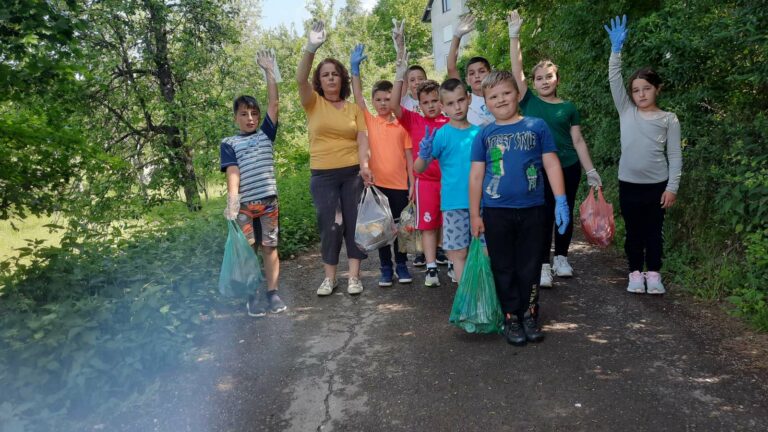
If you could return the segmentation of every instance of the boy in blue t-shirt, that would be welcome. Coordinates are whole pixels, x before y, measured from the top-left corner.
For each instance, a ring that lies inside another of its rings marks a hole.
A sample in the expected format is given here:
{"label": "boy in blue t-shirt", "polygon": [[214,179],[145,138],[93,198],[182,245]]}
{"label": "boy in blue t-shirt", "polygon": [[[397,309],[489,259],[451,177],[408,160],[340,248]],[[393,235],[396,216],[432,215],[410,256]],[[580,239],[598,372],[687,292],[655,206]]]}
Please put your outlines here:
{"label": "boy in blue t-shirt", "polygon": [[482,87],[487,106],[497,121],[482,129],[473,143],[469,190],[471,224],[473,236],[484,232],[497,292],[505,316],[504,335],[511,345],[524,345],[526,341],[537,342],[545,337],[538,327],[538,305],[536,301],[529,309],[529,302],[537,297],[545,206],[543,169],[546,173],[556,199],[555,215],[558,231],[563,232],[568,224],[569,215],[562,173],[553,138],[546,123],[538,118],[520,116],[518,109],[518,87],[513,75],[506,71],[495,71],[483,80]]}
{"label": "boy in blue t-shirt", "polygon": [[257,238],[261,244],[264,268],[268,291],[260,298],[250,295],[246,304],[248,316],[263,317],[267,312],[278,313],[285,311],[287,307],[277,294],[279,269],[279,260],[277,251],[278,237],[278,204],[273,152],[273,144],[276,137],[278,121],[278,89],[275,74],[276,64],[274,56],[267,51],[257,53],[257,62],[266,75],[268,98],[267,114],[259,127],[261,114],[258,102],[251,96],[241,96],[235,99],[233,106],[235,122],[240,130],[240,134],[223,139],[220,147],[221,161],[220,170],[226,173],[228,196],[225,217],[230,220],[237,220],[250,244],[258,250]]}
{"label": "boy in blue t-shirt", "polygon": [[419,146],[418,157],[414,163],[414,170],[422,173],[433,159],[438,160],[442,171],[441,181],[440,202],[443,219],[443,248],[453,264],[455,281],[460,281],[467,256],[467,252],[471,239],[469,205],[469,175],[471,164],[470,156],[474,139],[480,132],[480,128],[469,123],[467,119],[468,109],[472,99],[459,79],[451,78],[441,84],[439,94],[443,109],[449,118],[449,123],[429,134],[428,129]]}

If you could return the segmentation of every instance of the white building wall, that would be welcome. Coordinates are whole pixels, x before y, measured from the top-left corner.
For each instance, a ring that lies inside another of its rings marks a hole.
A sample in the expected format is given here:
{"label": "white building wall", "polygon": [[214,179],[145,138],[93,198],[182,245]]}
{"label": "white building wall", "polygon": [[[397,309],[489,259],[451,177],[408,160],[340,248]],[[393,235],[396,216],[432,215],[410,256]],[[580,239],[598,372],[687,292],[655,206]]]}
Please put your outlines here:
{"label": "white building wall", "polygon": [[[459,22],[459,17],[468,11],[464,0],[432,0],[431,17],[432,39],[434,62],[435,70],[439,73],[446,73],[447,69],[446,59],[449,51],[455,25]],[[466,36],[462,40],[461,46],[466,45],[467,41],[470,37]],[[444,10],[447,4],[448,10]]]}

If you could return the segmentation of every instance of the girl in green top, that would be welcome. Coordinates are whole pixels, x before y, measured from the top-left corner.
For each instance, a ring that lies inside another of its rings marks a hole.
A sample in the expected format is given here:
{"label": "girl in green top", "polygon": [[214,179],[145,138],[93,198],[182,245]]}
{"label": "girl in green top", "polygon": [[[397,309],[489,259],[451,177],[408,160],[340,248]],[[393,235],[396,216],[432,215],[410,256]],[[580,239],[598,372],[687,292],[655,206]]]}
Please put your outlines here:
{"label": "girl in green top", "polygon": [[563,278],[572,276],[573,270],[566,259],[573,232],[573,210],[577,191],[581,176],[581,165],[586,172],[588,184],[593,187],[602,187],[602,182],[592,163],[586,143],[581,133],[579,113],[573,103],[563,100],[557,96],[557,87],[559,83],[558,67],[549,60],[540,61],[533,69],[533,83],[538,95],[529,92],[522,67],[522,59],[519,34],[523,20],[515,9],[507,17],[510,40],[510,54],[513,73],[517,81],[521,96],[520,108],[526,116],[542,118],[550,128],[558,149],[557,153],[562,166],[568,205],[571,211],[569,224],[564,234],[555,233],[555,256],[551,267],[549,256],[553,233],[555,200],[550,187],[546,184],[545,193],[547,208],[545,226],[545,247],[543,248],[540,287],[552,287],[552,272]]}

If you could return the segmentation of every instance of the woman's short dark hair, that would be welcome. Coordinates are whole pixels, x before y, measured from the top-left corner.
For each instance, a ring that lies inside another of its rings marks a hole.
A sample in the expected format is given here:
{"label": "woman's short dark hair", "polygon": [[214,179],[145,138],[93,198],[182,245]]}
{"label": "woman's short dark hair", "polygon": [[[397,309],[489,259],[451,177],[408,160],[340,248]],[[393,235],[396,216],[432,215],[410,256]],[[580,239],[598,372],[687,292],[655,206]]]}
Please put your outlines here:
{"label": "woman's short dark hair", "polygon": [[351,93],[351,81],[349,73],[342,63],[335,59],[331,58],[326,58],[319,63],[315,69],[312,83],[315,91],[322,96],[325,96],[321,86],[320,77],[320,70],[324,65],[329,63],[334,65],[338,74],[339,74],[341,79],[340,94],[340,98],[343,100],[347,99]]}
{"label": "woman's short dark hair", "polygon": [[659,74],[649,67],[643,67],[634,72],[629,78],[627,85],[629,93],[632,94],[632,84],[635,79],[642,79],[646,81],[652,85],[658,90],[662,84],[662,80]]}

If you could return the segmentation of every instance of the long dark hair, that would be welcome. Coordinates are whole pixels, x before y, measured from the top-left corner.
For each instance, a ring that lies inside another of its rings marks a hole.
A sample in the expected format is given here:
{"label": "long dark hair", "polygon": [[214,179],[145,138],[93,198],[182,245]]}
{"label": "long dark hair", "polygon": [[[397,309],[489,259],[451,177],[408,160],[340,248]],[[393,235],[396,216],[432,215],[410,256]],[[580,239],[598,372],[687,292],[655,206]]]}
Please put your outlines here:
{"label": "long dark hair", "polygon": [[627,87],[629,94],[632,94],[632,82],[636,79],[643,79],[649,83],[658,90],[660,89],[662,84],[662,80],[659,74],[650,67],[643,67],[634,72],[629,78],[627,85]]}
{"label": "long dark hair", "polygon": [[348,72],[344,65],[337,60],[332,58],[326,58],[318,64],[314,71],[312,83],[315,91],[322,96],[325,96],[321,86],[320,75],[320,70],[325,64],[330,63],[334,65],[338,74],[339,74],[341,79],[340,98],[343,100],[347,99],[351,94],[351,80]]}

